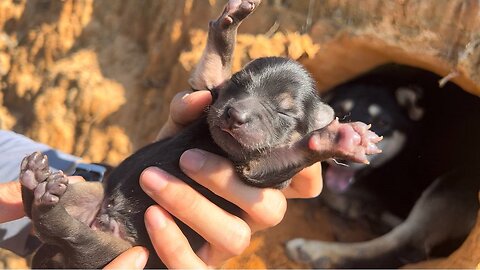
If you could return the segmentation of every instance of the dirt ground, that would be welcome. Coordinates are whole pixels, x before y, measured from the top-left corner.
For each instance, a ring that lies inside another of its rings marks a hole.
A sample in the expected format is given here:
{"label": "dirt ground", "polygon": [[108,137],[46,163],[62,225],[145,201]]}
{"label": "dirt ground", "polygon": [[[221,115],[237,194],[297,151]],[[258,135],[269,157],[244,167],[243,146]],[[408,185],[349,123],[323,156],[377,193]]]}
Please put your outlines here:
{"label": "dirt ground", "polygon": [[230,260],[221,267],[230,269],[247,268],[286,268],[290,269],[301,268],[309,268],[308,266],[291,260],[286,255],[284,247],[285,242],[293,238],[301,237],[326,241],[333,241],[352,242],[370,239],[374,236],[370,231],[365,223],[349,221],[337,215],[326,207],[321,205],[317,200],[291,200],[288,204],[288,209],[284,220],[274,228],[255,234],[248,249],[240,256]]}

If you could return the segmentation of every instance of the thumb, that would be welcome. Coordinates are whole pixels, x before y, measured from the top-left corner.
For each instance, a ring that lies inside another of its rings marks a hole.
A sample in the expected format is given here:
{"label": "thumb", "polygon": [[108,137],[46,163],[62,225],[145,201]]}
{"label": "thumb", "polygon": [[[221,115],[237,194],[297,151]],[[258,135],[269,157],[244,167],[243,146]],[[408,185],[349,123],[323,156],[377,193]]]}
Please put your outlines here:
{"label": "thumb", "polygon": [[205,108],[212,103],[212,97],[209,91],[184,92],[177,93],[171,102],[170,107],[170,114],[166,122],[158,134],[156,140],[160,140],[173,135],[190,123],[197,119],[205,112]]}
{"label": "thumb", "polygon": [[105,269],[143,269],[147,262],[149,254],[148,250],[144,247],[136,246],[129,249],[122,253],[118,256],[112,261],[103,268]]}

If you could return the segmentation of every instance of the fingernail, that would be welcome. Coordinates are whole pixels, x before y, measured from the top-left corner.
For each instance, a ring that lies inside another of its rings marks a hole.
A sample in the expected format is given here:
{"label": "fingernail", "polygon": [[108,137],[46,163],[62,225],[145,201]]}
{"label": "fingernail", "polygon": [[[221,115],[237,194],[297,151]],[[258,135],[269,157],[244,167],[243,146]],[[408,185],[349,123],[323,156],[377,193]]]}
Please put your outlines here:
{"label": "fingernail", "polygon": [[145,266],[148,260],[149,253],[147,249],[143,247],[139,247],[140,249],[139,251],[138,249],[137,256],[135,261],[135,265],[137,269],[143,269]]}
{"label": "fingernail", "polygon": [[157,192],[161,190],[168,184],[168,180],[171,176],[169,174],[162,170],[156,167],[149,167],[143,171],[140,177],[140,184],[143,190],[148,194],[153,192]]}
{"label": "fingernail", "polygon": [[202,168],[205,163],[206,158],[205,154],[202,150],[196,149],[192,149],[185,152],[184,152],[180,159],[180,164],[183,169],[193,172],[197,172],[198,171]]}
{"label": "fingernail", "polygon": [[149,213],[145,215],[145,222],[149,228],[157,230],[165,228],[167,226],[167,222],[163,212],[161,212],[163,211],[157,208],[160,207],[155,205],[148,208],[146,214],[147,212]]}
{"label": "fingernail", "polygon": [[183,100],[189,96],[190,94],[191,93],[187,93],[183,95],[181,99]]}

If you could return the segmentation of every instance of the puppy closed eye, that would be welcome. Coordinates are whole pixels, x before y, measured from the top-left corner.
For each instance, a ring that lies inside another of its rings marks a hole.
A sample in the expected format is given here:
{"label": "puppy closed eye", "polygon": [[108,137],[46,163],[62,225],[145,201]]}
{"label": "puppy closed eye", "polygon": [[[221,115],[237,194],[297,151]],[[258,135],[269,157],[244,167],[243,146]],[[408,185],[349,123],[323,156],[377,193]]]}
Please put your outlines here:
{"label": "puppy closed eye", "polygon": [[[293,108],[294,108],[295,104],[294,98],[288,93],[283,93],[279,95],[277,99],[278,105],[278,106],[280,109],[281,110],[289,110]],[[280,111],[279,113],[281,113]]]}
{"label": "puppy closed eye", "polygon": [[277,112],[279,116],[286,118],[294,118],[286,112],[282,111],[275,111]]}

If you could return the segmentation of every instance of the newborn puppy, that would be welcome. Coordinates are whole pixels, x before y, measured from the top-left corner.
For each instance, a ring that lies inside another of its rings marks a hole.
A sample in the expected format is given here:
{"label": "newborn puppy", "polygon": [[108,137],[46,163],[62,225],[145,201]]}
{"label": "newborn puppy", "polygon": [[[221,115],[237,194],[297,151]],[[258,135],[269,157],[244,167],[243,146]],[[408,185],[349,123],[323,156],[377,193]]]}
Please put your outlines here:
{"label": "newborn puppy", "polygon": [[[240,215],[242,211],[238,207],[212,193],[185,175],[178,166],[179,158],[184,151],[193,148],[198,148],[227,157],[234,163],[240,176],[248,185],[279,188],[286,186],[292,176],[304,168],[318,161],[334,157],[367,163],[366,155],[378,153],[375,143],[381,140],[362,123],[341,124],[333,118],[333,110],[321,101],[315,88],[315,83],[301,65],[291,60],[275,57],[257,59],[227,80],[211,79],[208,67],[221,62],[220,77],[229,73],[230,60],[237,26],[257,5],[258,1],[232,0],[227,6],[218,20],[210,24],[209,39],[205,53],[191,80],[192,85],[211,87],[208,82],[215,81],[212,91],[215,100],[205,115],[173,137],[145,146],[122,162],[108,177],[103,185],[92,182],[69,184],[68,179],[62,172],[50,172],[47,157],[36,152],[23,160],[21,167],[22,194],[27,215],[32,218],[38,236],[45,243],[36,254],[32,264],[33,268],[101,268],[123,251],[134,245],[147,246],[151,255],[147,267],[159,268],[164,266],[158,258],[150,241],[143,221],[145,210],[155,202],[143,192],[138,182],[141,173],[146,167],[157,166],[189,184],[213,202],[232,214]],[[206,242],[195,231],[177,221],[195,251]]]}

